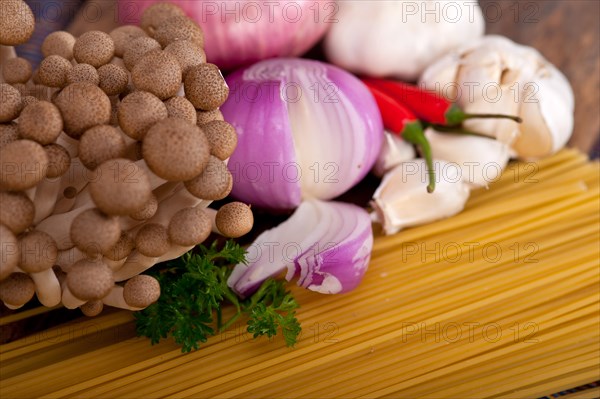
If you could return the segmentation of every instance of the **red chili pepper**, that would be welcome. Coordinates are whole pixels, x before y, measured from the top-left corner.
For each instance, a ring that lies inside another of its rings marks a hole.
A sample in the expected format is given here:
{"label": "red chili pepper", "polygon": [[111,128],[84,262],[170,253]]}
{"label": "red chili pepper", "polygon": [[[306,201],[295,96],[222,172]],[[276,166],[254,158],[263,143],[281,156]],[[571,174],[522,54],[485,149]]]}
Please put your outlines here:
{"label": "red chili pepper", "polygon": [[435,173],[430,145],[424,133],[422,125],[413,112],[383,91],[373,86],[369,81],[363,81],[373,95],[376,101],[381,114],[385,128],[400,136],[405,140],[417,146],[426,162],[428,169],[428,177],[429,183],[426,190],[431,194],[435,189]]}
{"label": "red chili pepper", "polygon": [[429,123],[448,126],[455,126],[460,124],[467,119],[478,118],[495,118],[510,119],[521,124],[521,118],[515,116],[496,114],[467,114],[457,105],[434,93],[409,84],[397,81],[370,78],[362,80],[364,83],[381,90],[387,93],[415,113],[420,119]]}

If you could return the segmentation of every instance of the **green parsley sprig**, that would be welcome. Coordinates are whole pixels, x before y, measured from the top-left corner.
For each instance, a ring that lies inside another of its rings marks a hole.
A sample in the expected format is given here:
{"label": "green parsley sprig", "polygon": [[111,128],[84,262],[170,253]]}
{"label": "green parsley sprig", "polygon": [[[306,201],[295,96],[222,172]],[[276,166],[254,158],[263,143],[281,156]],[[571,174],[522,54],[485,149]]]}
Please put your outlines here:
{"label": "green parsley sprig", "polygon": [[[227,285],[227,280],[232,270],[231,266],[245,261],[245,250],[232,241],[227,241],[224,247],[219,250],[216,241],[210,247],[200,246],[196,247],[194,252],[189,252],[178,259],[159,265],[160,269],[150,273],[160,281],[161,295],[158,301],[145,309],[135,313],[137,335],[149,337],[153,345],[170,335],[182,348],[183,353],[195,350],[211,336],[228,328],[243,315],[248,315],[247,331],[255,337],[265,335],[272,338],[280,330],[287,346],[293,346],[297,341],[301,328],[295,314],[298,304],[281,280],[267,279],[251,297],[241,301]],[[236,313],[227,321],[222,323],[222,307],[229,302],[235,307]]]}

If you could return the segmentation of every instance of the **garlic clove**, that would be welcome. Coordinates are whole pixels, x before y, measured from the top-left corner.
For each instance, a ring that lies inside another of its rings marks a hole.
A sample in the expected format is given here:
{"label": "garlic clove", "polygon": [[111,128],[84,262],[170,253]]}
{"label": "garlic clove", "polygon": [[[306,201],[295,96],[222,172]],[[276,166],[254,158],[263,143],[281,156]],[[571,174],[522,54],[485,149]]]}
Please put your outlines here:
{"label": "garlic clove", "polygon": [[438,160],[434,161],[434,166],[436,170],[436,190],[432,193],[427,193],[427,167],[423,158],[412,161],[402,163],[387,173],[374,195],[371,204],[374,210],[371,216],[374,221],[381,224],[386,235],[394,234],[406,227],[419,225],[452,216],[462,211],[469,196],[470,191],[468,186],[462,181],[460,167],[447,162]]}
{"label": "garlic clove", "polygon": [[378,157],[372,170],[376,176],[381,177],[396,166],[403,162],[415,159],[416,155],[416,152],[412,144],[408,143],[396,134],[386,131],[384,135],[383,143]]}

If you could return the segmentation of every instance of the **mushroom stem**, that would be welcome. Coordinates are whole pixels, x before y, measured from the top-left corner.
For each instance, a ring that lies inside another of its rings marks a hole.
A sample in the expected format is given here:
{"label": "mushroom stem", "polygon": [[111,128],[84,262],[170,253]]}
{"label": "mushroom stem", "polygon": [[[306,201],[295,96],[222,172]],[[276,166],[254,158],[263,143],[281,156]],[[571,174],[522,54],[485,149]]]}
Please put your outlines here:
{"label": "mushroom stem", "polygon": [[216,220],[217,210],[211,208],[207,208],[204,210],[209,218],[210,218],[212,227],[211,226],[211,231],[216,234],[223,236],[223,235],[218,229],[216,225]]}
{"label": "mushroom stem", "polygon": [[109,294],[102,299],[102,301],[105,305],[117,308],[134,311],[142,310],[143,308],[132,307],[126,303],[123,294],[124,288],[116,284]]}
{"label": "mushroom stem", "polygon": [[120,260],[115,261],[107,258],[108,257],[103,257],[103,262],[107,264],[111,269],[114,272],[118,271],[124,265],[128,258],[127,257]]}
{"label": "mushroom stem", "polygon": [[62,302],[66,309],[75,309],[80,306],[87,302],[74,296],[71,292],[66,284],[65,285],[62,292]]}
{"label": "mushroom stem", "polygon": [[44,232],[51,236],[55,240],[59,250],[66,250],[72,248],[74,244],[71,239],[70,234],[71,225],[76,216],[86,210],[94,207],[94,203],[89,196],[89,193],[86,194],[90,201],[86,201],[79,196],[78,200],[82,199],[86,203],[75,207],[75,209],[63,214],[49,216],[36,226],[36,229]]}
{"label": "mushroom stem", "polygon": [[35,210],[34,225],[39,223],[52,214],[55,206],[57,197],[59,196],[61,184],[61,179],[57,178],[46,178],[37,185],[34,200],[33,199]]}
{"label": "mushroom stem", "polygon": [[66,133],[62,132],[61,133],[55,142],[65,148],[73,160],[78,156],[78,141],[70,137]]}
{"label": "mushroom stem", "polygon": [[[127,258],[122,267],[114,272],[114,278],[115,282],[123,281],[143,272],[158,262],[159,258],[157,257],[150,257],[143,255],[135,249]],[[166,252],[169,253],[170,251]]]}
{"label": "mushroom stem", "polygon": [[82,259],[86,258],[86,254],[85,254],[80,250],[76,247],[71,248],[66,250],[62,250],[58,252],[58,256],[56,262],[56,263],[64,272],[68,272],[73,264]]}
{"label": "mushroom stem", "polygon": [[61,301],[61,289],[60,284],[52,268],[40,272],[34,273],[29,273],[29,275],[35,284],[37,297],[41,304],[47,307],[52,307],[58,305]]}
{"label": "mushroom stem", "polygon": [[34,186],[24,191],[24,194],[33,202],[34,202],[37,188],[37,186]]}

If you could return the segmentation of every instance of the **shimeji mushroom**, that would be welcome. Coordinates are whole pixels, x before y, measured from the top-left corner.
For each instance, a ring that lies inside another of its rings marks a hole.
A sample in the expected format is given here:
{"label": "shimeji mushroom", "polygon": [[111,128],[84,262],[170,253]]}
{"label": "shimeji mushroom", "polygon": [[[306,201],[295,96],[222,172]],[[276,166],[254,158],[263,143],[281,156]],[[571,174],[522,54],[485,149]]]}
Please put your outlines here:
{"label": "shimeji mushroom", "polygon": [[33,203],[26,195],[21,192],[12,192],[0,191],[0,223],[9,229],[16,235],[17,235],[23,232],[32,225],[35,213],[35,208]]}
{"label": "shimeji mushroom", "polygon": [[152,194],[149,201],[145,204],[143,208],[138,211],[131,214],[130,215],[131,218],[137,221],[143,221],[149,219],[154,216],[158,208],[158,201],[155,195]]}
{"label": "shimeji mushroom", "polygon": [[32,69],[31,65],[28,60],[20,57],[9,59],[3,62],[2,74],[5,82],[10,84],[23,83],[27,83],[31,77],[32,73]]}
{"label": "shimeji mushroom", "polygon": [[127,231],[123,230],[120,236],[118,241],[108,250],[103,253],[104,257],[109,260],[116,261],[125,260],[131,253],[135,247],[135,242],[131,234]]}
{"label": "shimeji mushroom", "polygon": [[33,230],[20,237],[19,241],[20,253],[20,259],[19,266],[23,271],[27,272],[34,282],[36,287],[36,291],[39,301],[44,305],[50,307],[55,306],[61,302],[61,292],[60,285],[52,269],[57,259],[58,251],[56,243],[52,237],[41,231]]}
{"label": "shimeji mushroom", "polygon": [[249,206],[240,202],[233,202],[222,206],[217,212],[215,221],[217,229],[226,237],[237,238],[248,233],[252,229],[253,223],[253,215]]}
{"label": "shimeji mushroom", "polygon": [[113,286],[113,272],[105,263],[99,260],[83,259],[74,264],[67,274],[66,285],[63,291],[62,300],[64,306],[70,309],[78,307],[88,301],[101,299],[109,293]]}
{"label": "shimeji mushroom", "polygon": [[192,20],[186,16],[175,16],[165,20],[157,26],[152,35],[161,45],[163,48],[176,41],[181,40],[189,40],[196,46],[202,48],[204,47],[204,36],[201,28]]}
{"label": "shimeji mushroom", "polygon": [[34,15],[28,5],[23,0],[3,0],[1,4],[0,21],[0,45],[9,46],[13,46],[27,42],[33,33],[35,25]]}
{"label": "shimeji mushroom", "polygon": [[[87,254],[74,247],[66,250],[59,250],[56,262],[56,266],[57,266],[63,271],[67,273],[69,272],[73,264],[74,264],[80,260],[88,258]],[[64,290],[64,284],[60,284],[62,285]]]}
{"label": "shimeji mushroom", "polygon": [[233,181],[232,176],[224,162],[211,155],[205,168],[201,174],[185,182],[185,186],[188,191],[196,197],[211,200],[221,200],[228,196],[232,189]]}
{"label": "shimeji mushroom", "polygon": [[94,85],[99,85],[100,81],[99,73],[96,68],[91,65],[83,63],[75,64],[72,69],[68,72],[66,80],[68,84],[79,82],[86,82],[90,83]]}
{"label": "shimeji mushroom", "polygon": [[109,63],[98,68],[99,82],[99,87],[109,96],[114,96],[122,93],[127,89],[129,82],[129,76],[128,72],[125,68],[115,64]]}
{"label": "shimeji mushroom", "polygon": [[170,246],[168,231],[164,226],[154,223],[149,223],[143,225],[138,231],[135,238],[135,246],[137,251],[143,255],[149,257],[155,257],[157,258],[163,255],[169,250]]}
{"label": "shimeji mushroom", "polygon": [[45,176],[48,165],[48,157],[43,147],[39,144],[30,140],[18,140],[5,145],[0,151],[0,188],[10,191],[19,191],[26,190],[33,187],[39,183]]}
{"label": "shimeji mushroom", "polygon": [[174,118],[179,118],[187,121],[195,125],[197,122],[197,116],[196,111],[193,105],[184,97],[178,96],[174,96],[165,101],[164,102],[168,112],[168,116]]}
{"label": "shimeji mushroom", "polygon": [[143,139],[150,128],[159,121],[168,117],[167,107],[160,99],[151,93],[141,91],[137,91],[126,96],[120,103],[117,113],[119,125],[125,134],[134,139],[139,140]]}
{"label": "shimeji mushroom", "polygon": [[0,298],[9,309],[17,309],[21,307],[32,299],[35,292],[35,285],[32,279],[26,273],[12,273],[9,277],[0,282]]}
{"label": "shimeji mushroom", "polygon": [[226,122],[216,120],[205,124],[201,127],[207,138],[211,147],[211,154],[221,160],[224,160],[230,157],[234,151],[237,145],[237,135],[233,126]]}
{"label": "shimeji mushroom", "polygon": [[85,316],[92,317],[99,315],[102,311],[104,306],[103,302],[100,300],[92,300],[87,302],[80,306],[80,309]]}
{"label": "shimeji mushroom", "polygon": [[107,95],[98,87],[86,82],[77,82],[69,85],[60,92],[56,98],[55,104],[59,109],[63,118],[64,126],[64,131],[73,138],[78,139],[88,129],[94,126],[109,123],[111,111],[111,104]]}
{"label": "shimeji mushroom", "polygon": [[113,40],[115,48],[114,49],[114,53],[115,57],[122,57],[128,44],[133,40],[140,37],[147,37],[146,32],[140,27],[133,25],[125,25],[116,28],[109,33],[110,36]]}
{"label": "shimeji mushroom", "polygon": [[15,141],[19,139],[18,128],[17,124],[13,122],[8,123],[4,123],[0,124],[0,149],[9,143]]}
{"label": "shimeji mushroom", "polygon": [[125,156],[126,146],[125,140],[119,131],[111,125],[98,125],[86,130],[79,142],[79,146],[78,157],[82,164],[88,169],[93,170],[99,165],[108,160],[118,158],[122,158]]}
{"label": "shimeji mushroom", "polygon": [[132,81],[136,88],[142,91],[146,91],[152,93],[162,100],[175,96],[178,92],[182,83],[182,73],[180,65],[174,55],[160,50],[154,50],[145,54],[134,66],[131,73]]}
{"label": "shimeji mushroom", "polygon": [[69,60],[57,55],[52,55],[43,59],[38,68],[38,76],[41,83],[49,87],[62,88],[68,83],[67,80],[68,76],[73,68],[73,66]]}
{"label": "shimeji mushroom", "polygon": [[229,89],[219,69],[215,64],[206,63],[190,67],[184,80],[184,87],[186,96],[194,106],[197,109],[208,111],[214,110],[220,107],[226,100],[229,94]]}
{"label": "shimeji mushroom", "polygon": [[0,224],[0,280],[4,280],[6,278],[14,271],[18,264],[20,259],[20,252],[17,239],[14,233],[9,228],[2,224]]}
{"label": "shimeji mushroom", "polygon": [[123,61],[126,68],[130,71],[132,71],[134,67],[141,58],[147,53],[154,50],[161,50],[161,45],[155,39],[148,37],[138,37],[129,43],[126,47],[123,56]]}
{"label": "shimeji mushroom", "polygon": [[22,104],[23,108],[24,108],[33,103],[35,103],[39,101],[38,99],[32,96],[28,95],[24,96],[22,96]]}
{"label": "shimeji mushroom", "polygon": [[50,102],[44,101],[38,101],[25,107],[21,112],[19,117],[18,130],[21,137],[25,139],[33,140],[43,145],[46,145],[55,142],[63,128],[63,122],[60,111],[55,105]]}
{"label": "shimeji mushroom", "polygon": [[151,35],[153,35],[156,28],[168,19],[175,17],[185,17],[185,13],[181,8],[174,4],[168,3],[156,3],[147,8],[141,15],[140,26],[144,31]]}
{"label": "shimeji mushroom", "polygon": [[174,55],[178,62],[181,68],[183,76],[185,76],[191,67],[202,64],[206,62],[206,56],[203,49],[195,45],[190,40],[177,40],[165,47],[164,51]]}
{"label": "shimeji mushroom", "polygon": [[48,166],[46,172],[46,177],[51,179],[59,177],[64,175],[70,168],[71,162],[71,158],[69,153],[66,148],[59,144],[53,143],[48,145],[44,146],[44,150],[45,150],[48,157]]}
{"label": "shimeji mushroom", "polygon": [[70,237],[75,246],[83,252],[91,256],[103,253],[109,251],[117,242],[121,235],[118,219],[117,217],[105,215],[96,208],[92,208],[82,212],[73,219],[70,230]]}
{"label": "shimeji mushroom", "polygon": [[76,39],[71,33],[64,31],[56,31],[49,34],[44,40],[41,47],[42,54],[46,57],[53,55],[58,55],[68,60],[73,59],[73,49]]}
{"label": "shimeji mushroom", "polygon": [[0,123],[10,122],[19,116],[22,109],[22,98],[21,94],[17,89],[6,83],[0,83]]}
{"label": "shimeji mushroom", "polygon": [[104,304],[113,307],[131,310],[140,310],[145,308],[158,300],[160,293],[160,285],[156,279],[147,275],[137,275],[128,280],[124,286],[115,285],[112,291],[102,300]]}
{"label": "shimeji mushroom", "polygon": [[87,63],[97,68],[110,62],[114,55],[115,46],[112,38],[106,33],[99,31],[88,31],[80,36],[76,41],[73,48],[73,56],[78,63]]}
{"label": "shimeji mushroom", "polygon": [[205,241],[211,233],[212,224],[211,219],[204,209],[196,207],[188,207],[180,210],[173,216],[168,225],[168,233],[170,241],[174,244],[185,247],[197,245]]}

